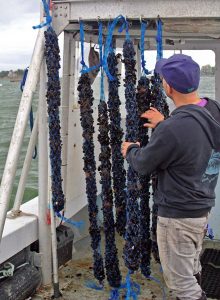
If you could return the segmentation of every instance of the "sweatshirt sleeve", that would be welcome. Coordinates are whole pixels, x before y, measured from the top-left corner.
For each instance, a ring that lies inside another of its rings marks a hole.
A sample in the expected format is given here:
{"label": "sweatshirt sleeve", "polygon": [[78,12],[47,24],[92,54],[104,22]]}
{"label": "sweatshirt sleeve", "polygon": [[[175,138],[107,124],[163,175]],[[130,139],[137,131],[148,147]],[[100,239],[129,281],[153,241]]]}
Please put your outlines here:
{"label": "sweatshirt sleeve", "polygon": [[128,149],[127,153],[126,158],[131,167],[137,172],[141,175],[149,175],[158,168],[164,169],[174,160],[176,155],[175,153],[175,149],[177,145],[176,137],[174,135],[170,130],[168,126],[163,126],[166,124],[162,124],[157,127],[153,133],[149,142],[146,146],[141,148],[136,146],[138,144],[132,144]]}

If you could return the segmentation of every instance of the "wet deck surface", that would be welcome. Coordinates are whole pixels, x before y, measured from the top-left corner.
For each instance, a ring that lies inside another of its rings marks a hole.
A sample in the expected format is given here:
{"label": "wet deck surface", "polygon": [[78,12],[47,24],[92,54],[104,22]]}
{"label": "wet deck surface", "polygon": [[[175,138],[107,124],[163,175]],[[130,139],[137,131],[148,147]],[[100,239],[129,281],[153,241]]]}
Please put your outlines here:
{"label": "wet deck surface", "polygon": [[[69,300],[109,300],[110,289],[107,283],[103,290],[99,291],[86,287],[86,282],[89,281],[95,282],[94,280],[92,268],[92,251],[91,253],[89,238],[86,238],[75,244],[76,251],[73,256],[73,259],[63,267],[61,268],[59,273],[60,277],[60,283],[61,291],[63,296],[58,299]],[[138,300],[148,300],[155,299],[161,300],[163,299],[161,287],[153,281],[147,279],[139,272],[138,272],[131,276],[133,280],[141,286],[141,293],[138,297]],[[163,280],[163,276],[160,270],[160,266],[152,260],[152,276],[160,280],[166,291],[166,300],[175,300],[175,295],[168,291]],[[119,254],[121,272],[124,282],[127,271],[122,258],[122,252],[124,240],[117,236],[117,243]],[[51,299],[51,295],[53,294],[52,289],[48,287],[37,291],[36,295],[31,300]],[[125,299],[125,290],[120,292],[121,298],[119,299]]]}

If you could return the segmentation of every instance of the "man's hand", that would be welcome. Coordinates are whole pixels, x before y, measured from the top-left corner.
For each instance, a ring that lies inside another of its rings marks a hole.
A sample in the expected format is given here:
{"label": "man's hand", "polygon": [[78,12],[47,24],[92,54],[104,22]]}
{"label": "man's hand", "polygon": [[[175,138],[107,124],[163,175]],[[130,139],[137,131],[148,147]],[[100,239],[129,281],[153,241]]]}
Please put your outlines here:
{"label": "man's hand", "polygon": [[124,158],[126,158],[128,147],[133,144],[138,144],[136,145],[140,146],[140,143],[138,142],[134,143],[132,142],[124,142],[122,143],[122,147],[121,151]]}
{"label": "man's hand", "polygon": [[164,120],[164,117],[156,108],[150,107],[150,109],[145,112],[140,116],[143,118],[144,118],[148,119],[149,123],[145,123],[144,126],[145,127],[151,128],[155,128],[158,123]]}

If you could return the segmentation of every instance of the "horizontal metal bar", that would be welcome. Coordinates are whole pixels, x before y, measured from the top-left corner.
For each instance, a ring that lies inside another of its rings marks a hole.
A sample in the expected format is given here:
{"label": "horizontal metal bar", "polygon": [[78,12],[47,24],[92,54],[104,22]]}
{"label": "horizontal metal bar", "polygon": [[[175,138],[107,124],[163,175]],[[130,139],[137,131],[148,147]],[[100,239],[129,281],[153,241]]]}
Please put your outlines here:
{"label": "horizontal metal bar", "polygon": [[91,20],[96,20],[99,15],[103,19],[116,18],[120,13],[130,19],[136,19],[141,16],[144,18],[157,18],[158,14],[162,18],[219,18],[220,14],[220,9],[219,0],[208,0],[204,1],[198,0],[146,0],[114,0],[110,1],[106,0],[98,0],[94,1],[88,0],[62,0],[53,0],[55,6],[69,3],[71,7],[70,12],[70,20],[78,20],[80,18]]}

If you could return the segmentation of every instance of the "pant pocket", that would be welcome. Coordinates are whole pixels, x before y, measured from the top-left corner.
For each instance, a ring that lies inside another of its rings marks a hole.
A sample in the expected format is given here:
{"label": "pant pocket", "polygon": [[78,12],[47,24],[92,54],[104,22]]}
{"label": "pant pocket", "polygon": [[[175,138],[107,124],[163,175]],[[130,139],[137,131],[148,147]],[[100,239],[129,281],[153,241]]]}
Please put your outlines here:
{"label": "pant pocket", "polygon": [[195,237],[195,234],[193,234],[190,232],[180,229],[176,229],[176,235],[178,247],[179,254],[181,255],[185,255],[188,257],[194,257],[196,252],[196,243],[197,237]]}

